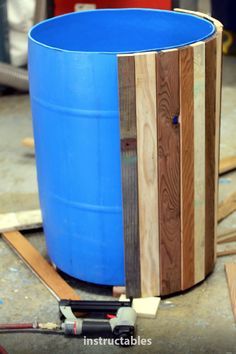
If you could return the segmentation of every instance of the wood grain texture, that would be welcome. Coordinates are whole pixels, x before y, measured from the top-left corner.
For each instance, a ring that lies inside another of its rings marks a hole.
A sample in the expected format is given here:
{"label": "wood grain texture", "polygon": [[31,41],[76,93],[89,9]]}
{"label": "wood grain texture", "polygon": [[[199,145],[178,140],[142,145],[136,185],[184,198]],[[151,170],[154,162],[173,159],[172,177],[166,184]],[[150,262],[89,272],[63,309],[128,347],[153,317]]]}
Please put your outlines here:
{"label": "wood grain texture", "polygon": [[228,285],[230,297],[231,301],[232,309],[234,316],[235,322],[236,320],[236,263],[227,263],[229,264],[225,264],[225,269]]}
{"label": "wood grain texture", "polygon": [[37,276],[49,290],[57,299],[57,300],[64,299],[79,300],[80,298],[76,293],[60,276],[54,269],[41,255],[21,233],[17,231],[9,232],[3,233],[3,238],[23,260]]}
{"label": "wood grain texture", "polygon": [[222,175],[236,169],[236,156],[231,156],[233,157],[228,157],[220,160],[219,173],[219,175]]}
{"label": "wood grain texture", "polygon": [[42,226],[42,219],[41,210],[31,210],[29,211],[23,211],[12,213],[8,213],[0,214],[0,232],[4,232],[8,231],[19,230],[35,229],[43,227]]}
{"label": "wood grain texture", "polygon": [[138,205],[138,191],[137,158],[137,149],[136,144],[127,143],[132,139],[136,141],[137,136],[136,121],[136,103],[135,80],[135,67],[134,56],[118,56],[119,85],[120,124],[121,136],[122,142],[126,141],[125,147],[121,143],[122,163],[122,184],[123,206],[124,241],[125,249],[125,262],[126,290],[127,296],[140,297],[141,293],[140,276],[140,257],[139,234]]}
{"label": "wood grain texture", "polygon": [[236,211],[236,192],[234,192],[219,204],[218,211],[218,222],[220,222],[235,211]]}
{"label": "wood grain texture", "polygon": [[181,289],[181,243],[180,232],[181,228],[180,213],[180,132],[179,123],[173,124],[173,117],[179,117],[179,57],[178,50],[162,52],[157,54],[157,114],[158,154],[158,175],[159,189],[158,193],[159,197],[159,228],[160,250],[160,272],[161,294],[164,295],[180,291]]}
{"label": "wood grain texture", "polygon": [[[221,111],[221,107],[222,85],[222,33],[223,29],[221,24],[215,21],[216,31],[216,89],[216,98],[215,105],[216,103],[215,114],[215,127],[216,125],[215,132],[215,233],[216,233],[218,221],[218,216],[217,209],[218,211],[219,193],[219,176],[220,154],[220,131]],[[217,240],[215,234],[215,250],[216,248],[216,244]],[[216,260],[216,251],[215,253],[215,262]]]}
{"label": "wood grain texture", "polygon": [[205,155],[206,169],[206,214],[205,237],[205,272],[207,276],[213,269],[215,261],[216,224],[215,225],[216,189],[216,160],[215,162],[216,155],[215,151],[216,147],[216,79],[216,37],[206,42],[205,52],[206,50],[206,60],[205,64],[206,68],[206,103],[205,107],[206,111],[206,123],[205,127],[206,131],[206,151]]}
{"label": "wood grain texture", "polygon": [[193,49],[192,47],[187,47],[180,50],[180,108],[181,130],[181,205],[182,239],[182,290],[186,289],[190,287],[194,284],[194,102],[194,72]]}
{"label": "wood grain texture", "polygon": [[205,183],[205,109],[205,42],[199,42],[193,45],[192,44],[194,59],[194,265],[195,283],[202,281],[205,277]]}
{"label": "wood grain texture", "polygon": [[157,128],[156,93],[156,53],[144,53],[135,56],[136,95],[137,132],[138,179],[139,213],[140,249],[141,277],[141,290],[142,296],[151,296],[160,294],[159,272],[159,241],[158,218],[158,196],[157,153]]}

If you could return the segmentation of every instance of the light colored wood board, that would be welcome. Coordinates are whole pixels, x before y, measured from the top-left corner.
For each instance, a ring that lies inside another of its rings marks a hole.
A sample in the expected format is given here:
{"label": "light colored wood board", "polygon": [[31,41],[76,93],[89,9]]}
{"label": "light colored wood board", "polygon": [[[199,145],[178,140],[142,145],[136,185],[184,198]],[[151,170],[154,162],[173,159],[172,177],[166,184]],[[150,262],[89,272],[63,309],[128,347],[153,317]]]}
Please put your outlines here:
{"label": "light colored wood board", "polygon": [[159,227],[160,249],[160,273],[161,295],[165,295],[176,292],[181,291],[181,242],[180,235],[181,231],[180,208],[180,129],[178,121],[179,117],[179,57],[178,50],[173,50],[157,53],[157,112],[158,154],[158,177],[159,189],[158,193],[159,197]]}
{"label": "light colored wood board", "polygon": [[227,263],[229,264],[225,264],[225,269],[228,285],[231,302],[233,312],[235,320],[236,322],[236,263]]}
{"label": "light colored wood board", "polygon": [[217,253],[217,257],[221,257],[225,256],[236,255],[236,249],[228,249],[230,250],[218,251]]}
{"label": "light colored wood board", "polygon": [[[219,177],[220,155],[220,141],[221,111],[221,107],[222,85],[222,27],[217,29],[216,38],[216,108],[215,110],[216,114],[215,118],[216,122],[215,135],[215,230],[217,230],[218,218],[218,214],[219,192]],[[215,236],[215,250],[217,241]],[[215,256],[216,258],[216,251]]]}
{"label": "light colored wood board", "polygon": [[[157,310],[158,310],[161,299],[158,297],[147,297],[145,298],[134,298],[133,300],[132,307],[136,312],[139,318],[148,318],[155,319],[157,314]],[[127,299],[125,295],[121,295],[119,299],[119,301],[129,301],[129,299]]]}
{"label": "light colored wood board", "polygon": [[138,172],[139,217],[140,249],[141,285],[141,292],[142,296],[151,296],[160,294],[159,257],[159,241],[158,218],[158,193],[157,156],[157,122],[156,99],[156,53],[144,53],[135,56],[136,96],[137,132],[137,148]]}
{"label": "light colored wood board", "polygon": [[181,201],[182,245],[182,291],[194,285],[194,142],[194,71],[193,48],[190,46],[180,50],[180,118],[181,134],[180,138],[181,144]]}
{"label": "light colored wood board", "polygon": [[225,232],[217,236],[217,243],[220,244],[225,243],[236,242],[236,230],[232,230]]}
{"label": "light colored wood board", "polygon": [[32,210],[28,211],[23,211],[19,212],[11,213],[0,214],[0,233],[3,232],[17,230],[23,230],[41,228],[42,226],[42,218],[41,211],[39,210]]}
{"label": "light colored wood board", "polygon": [[213,271],[216,255],[216,232],[215,213],[217,193],[216,178],[216,163],[215,159],[216,155],[216,137],[215,139],[216,131],[216,39],[215,37],[205,43],[206,63],[206,103],[205,107],[206,111],[206,121],[205,125],[206,133],[206,153],[205,157],[206,177],[206,212],[205,245],[205,271],[206,275]]}
{"label": "light colored wood board", "polygon": [[218,222],[222,221],[224,219],[235,211],[236,211],[236,192],[233,193],[219,204],[218,211]]}
{"label": "light colored wood board", "polygon": [[219,175],[222,175],[236,169],[236,156],[231,156],[233,157],[228,157],[221,160],[220,159]]}
{"label": "light colored wood board", "polygon": [[[138,297],[141,295],[140,279],[140,257],[139,234],[138,195],[137,150],[136,144],[130,145],[128,149],[123,147],[122,141],[121,143],[122,180],[123,210],[123,224],[125,255],[125,271],[127,296]],[[121,139],[128,139],[131,137],[136,140],[137,135],[136,122],[136,108],[135,65],[134,56],[118,56],[119,88],[119,102]]]}
{"label": "light colored wood board", "polygon": [[205,184],[206,186],[205,179],[205,42],[199,42],[191,46],[193,47],[194,63],[194,221],[194,257],[195,263],[194,265],[195,283],[202,281],[205,277]]}
{"label": "light colored wood board", "polygon": [[64,299],[79,300],[80,298],[76,293],[61,277],[54,269],[41,255],[21,233],[17,231],[3,233],[3,238],[13,249],[24,261],[27,265],[47,287],[57,299]]}
{"label": "light colored wood board", "polygon": [[34,140],[33,138],[27,137],[22,140],[22,145],[26,147],[34,148],[35,147]]}

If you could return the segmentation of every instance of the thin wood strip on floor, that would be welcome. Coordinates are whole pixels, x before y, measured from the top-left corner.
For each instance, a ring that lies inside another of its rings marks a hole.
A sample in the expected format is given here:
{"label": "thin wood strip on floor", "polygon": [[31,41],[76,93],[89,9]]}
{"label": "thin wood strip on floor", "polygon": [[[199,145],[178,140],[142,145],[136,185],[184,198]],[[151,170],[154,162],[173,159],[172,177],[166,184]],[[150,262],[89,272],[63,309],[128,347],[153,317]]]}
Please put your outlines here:
{"label": "thin wood strip on floor", "polygon": [[219,174],[222,175],[236,169],[236,156],[231,156],[233,157],[228,157],[220,160],[220,163]]}
{"label": "thin wood strip on floor", "polygon": [[158,158],[157,162],[158,166],[159,200],[159,219],[160,257],[160,278],[161,294],[164,295],[180,291],[181,289],[181,243],[180,234],[181,230],[180,209],[180,136],[179,113],[179,52],[176,50],[165,51],[158,53],[156,58],[157,62],[157,123],[158,145]]}
{"label": "thin wood strip on floor", "polygon": [[228,249],[230,250],[218,251],[217,253],[217,257],[227,256],[232,255],[236,255],[236,249]]}
{"label": "thin wood strip on floor", "polygon": [[3,238],[10,246],[36,275],[48,289],[56,298],[57,300],[64,299],[78,300],[81,298],[76,293],[63,279],[49,263],[42,256],[32,245],[21,233],[17,231],[11,232],[4,232],[2,235]]}
{"label": "thin wood strip on floor", "polygon": [[206,217],[205,218],[206,209],[205,211],[206,188],[205,163],[205,148],[206,144],[205,121],[205,42],[199,42],[192,45],[194,60],[194,282],[197,283],[201,281],[205,278],[205,223]]}
{"label": "thin wood strip on floor", "polygon": [[231,302],[233,312],[235,320],[236,322],[236,263],[228,263],[226,264],[225,265],[225,269],[228,285]]}
{"label": "thin wood strip on floor", "polygon": [[236,242],[236,229],[234,230],[228,231],[218,235],[217,238],[217,243],[220,244],[225,243]]}
{"label": "thin wood strip on floor", "polygon": [[22,211],[13,213],[13,212],[10,213],[0,214],[0,233],[9,231],[18,230],[36,229],[42,227],[42,218],[41,211],[39,210],[31,210],[27,211]]}
{"label": "thin wood strip on floor", "polygon": [[[205,43],[206,60],[205,64],[206,70],[206,98],[205,103],[206,115],[205,119],[206,139],[205,163],[206,171],[206,213],[205,236],[205,273],[206,275],[212,272],[215,263],[216,255],[216,219],[215,221],[216,216],[215,211],[217,194],[215,190],[219,187],[216,184],[216,165],[215,156],[216,142],[215,138],[216,134],[216,56],[217,44],[216,37],[214,37]],[[218,169],[217,174],[218,176]]]}
{"label": "thin wood strip on floor", "polygon": [[[140,270],[140,256],[139,233],[138,200],[138,185],[137,162],[137,150],[136,141],[137,137],[136,120],[136,104],[135,81],[135,63],[133,55],[119,55],[118,59],[119,87],[120,126],[121,136],[121,153],[122,175],[123,216],[123,224],[124,242],[125,256],[126,288],[127,296],[137,297],[141,297]],[[131,140],[135,142],[134,144],[130,144]]]}
{"label": "thin wood strip on floor", "polygon": [[224,219],[235,211],[236,211],[236,192],[235,192],[232,194],[220,203],[218,207],[218,222],[222,221]]}
{"label": "thin wood strip on floor", "polygon": [[136,100],[137,137],[138,174],[139,218],[140,248],[141,284],[141,292],[142,296],[151,296],[160,294],[159,259],[159,244],[158,215],[158,192],[157,153],[157,125],[156,94],[156,53],[152,52],[135,55]]}
{"label": "thin wood strip on floor", "polygon": [[180,118],[181,134],[180,138],[181,144],[181,202],[182,236],[181,234],[182,242],[182,291],[190,287],[194,284],[194,143],[194,75],[193,52],[193,47],[187,47],[180,50]]}

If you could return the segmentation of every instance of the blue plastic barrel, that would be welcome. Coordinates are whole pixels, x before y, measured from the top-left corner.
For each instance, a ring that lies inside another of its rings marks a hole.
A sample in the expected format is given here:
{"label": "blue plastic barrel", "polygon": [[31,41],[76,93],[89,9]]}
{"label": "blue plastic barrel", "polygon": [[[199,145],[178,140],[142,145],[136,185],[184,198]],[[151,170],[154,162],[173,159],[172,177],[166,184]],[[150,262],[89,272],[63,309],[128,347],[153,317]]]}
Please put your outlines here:
{"label": "blue plastic barrel", "polygon": [[118,10],[102,10],[74,13],[47,20],[33,27],[29,34],[29,62],[30,90],[33,119],[39,192],[48,252],[51,259],[61,270],[84,281],[109,285],[121,285],[125,284],[122,212],[122,202],[118,92],[117,53],[122,53],[158,50],[181,46],[205,39],[214,32],[214,26],[209,22],[194,16],[166,11],[135,9],[120,9]]}

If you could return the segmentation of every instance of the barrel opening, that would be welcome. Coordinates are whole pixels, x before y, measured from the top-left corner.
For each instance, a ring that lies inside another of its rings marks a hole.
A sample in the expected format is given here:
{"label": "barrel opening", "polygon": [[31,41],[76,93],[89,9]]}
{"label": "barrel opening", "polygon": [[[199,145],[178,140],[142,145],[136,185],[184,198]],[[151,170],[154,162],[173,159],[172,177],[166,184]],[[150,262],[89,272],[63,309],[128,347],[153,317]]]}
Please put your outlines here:
{"label": "barrel opening", "polygon": [[146,9],[105,9],[99,10],[73,13],[53,18],[45,21],[33,27],[29,35],[31,39],[39,44],[56,49],[70,51],[104,53],[128,53],[167,49],[179,47],[205,39],[213,34],[215,30],[213,24],[209,21],[192,15],[169,11],[165,11]]}

